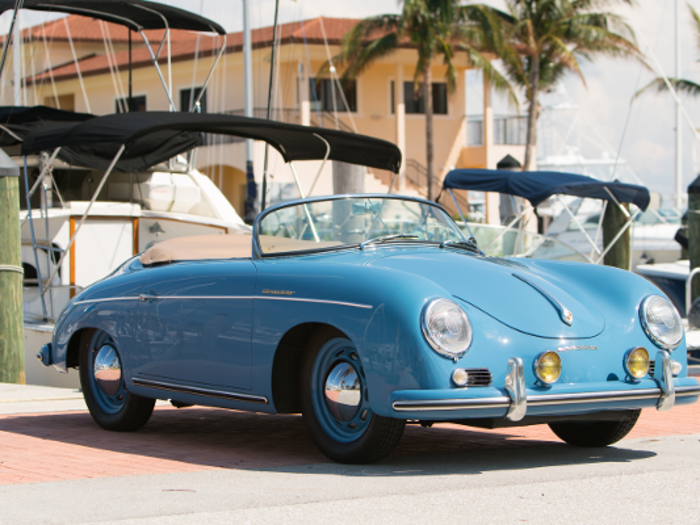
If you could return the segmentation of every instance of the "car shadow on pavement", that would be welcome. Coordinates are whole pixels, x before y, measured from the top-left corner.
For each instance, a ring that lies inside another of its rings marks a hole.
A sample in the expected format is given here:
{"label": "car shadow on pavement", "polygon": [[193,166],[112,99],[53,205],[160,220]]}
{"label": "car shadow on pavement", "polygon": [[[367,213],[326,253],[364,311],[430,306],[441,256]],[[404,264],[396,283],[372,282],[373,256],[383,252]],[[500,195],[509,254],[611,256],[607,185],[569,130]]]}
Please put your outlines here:
{"label": "car shadow on pavement", "polygon": [[[227,410],[194,407],[184,409],[158,408],[145,428],[133,433],[108,432],[98,427],[87,412],[0,416],[0,441],[7,444],[3,457],[17,466],[37,460],[39,456],[60,468],[61,458],[66,458],[66,468],[80,462],[80,477],[86,477],[202,470],[213,468],[279,469],[309,473],[308,464],[320,472],[331,466],[316,465],[329,462],[312,443],[300,415],[267,415]],[[579,449],[560,443],[546,426],[514,428],[482,431],[455,425],[436,425],[430,428],[408,425],[401,441],[389,458],[371,467],[343,467],[347,475],[409,475],[413,472],[425,474],[425,469],[443,474],[453,471],[462,473],[504,469],[526,469],[546,466],[601,462],[626,462],[653,457],[655,453],[621,448]],[[119,466],[129,464],[127,473]]]}

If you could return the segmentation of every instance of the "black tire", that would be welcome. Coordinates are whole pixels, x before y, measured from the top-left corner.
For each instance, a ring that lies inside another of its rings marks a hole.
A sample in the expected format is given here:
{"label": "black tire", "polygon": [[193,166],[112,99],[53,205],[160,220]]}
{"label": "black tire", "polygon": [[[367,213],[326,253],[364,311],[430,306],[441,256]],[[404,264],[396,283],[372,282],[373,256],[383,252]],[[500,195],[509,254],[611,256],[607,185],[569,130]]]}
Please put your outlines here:
{"label": "black tire", "polygon": [[141,397],[127,391],[121,369],[118,378],[111,382],[108,394],[99,385],[95,377],[94,363],[99,351],[104,348],[111,348],[119,361],[120,359],[117,348],[112,338],[105,332],[97,330],[85,332],[81,338],[79,361],[79,370],[81,386],[86,404],[92,417],[97,424],[106,430],[126,432],[138,430],[147,423],[154,409],[155,399]]}
{"label": "black tire", "polygon": [[603,447],[608,446],[617,442],[624,438],[632,429],[635,425],[640,415],[641,410],[633,410],[626,413],[621,419],[612,421],[573,422],[564,422],[550,423],[549,426],[554,433],[562,440],[571,445],[582,447]]}
{"label": "black tire", "polygon": [[[306,347],[301,367],[302,411],[305,424],[313,440],[324,455],[336,462],[352,464],[366,464],[375,462],[387,456],[395,447],[402,435],[406,421],[382,417],[372,413],[370,408],[366,381],[359,358],[351,341],[335,330],[324,330],[314,335]],[[325,401],[324,386],[331,373],[338,366],[352,367],[359,393],[359,402],[356,408],[350,408],[356,413],[341,421],[335,417]]]}

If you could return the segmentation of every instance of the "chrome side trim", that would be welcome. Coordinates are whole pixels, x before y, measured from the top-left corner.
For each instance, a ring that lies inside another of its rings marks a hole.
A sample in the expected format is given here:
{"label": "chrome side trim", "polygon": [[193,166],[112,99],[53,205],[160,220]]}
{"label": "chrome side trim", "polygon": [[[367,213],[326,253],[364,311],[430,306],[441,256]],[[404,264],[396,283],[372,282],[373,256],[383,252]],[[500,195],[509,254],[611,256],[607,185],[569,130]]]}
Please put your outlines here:
{"label": "chrome side trim", "polygon": [[135,296],[131,297],[118,297],[110,298],[96,299],[92,299],[77,301],[73,304],[77,305],[93,303],[97,303],[117,301],[122,301],[131,300],[135,301],[139,300],[139,296]]}
{"label": "chrome side trim", "polygon": [[260,404],[269,404],[267,397],[249,394],[229,392],[204,388],[174,384],[166,382],[140,378],[133,378],[132,381],[134,385],[188,394],[198,395],[222,399]]}
{"label": "chrome side trim", "polygon": [[[556,395],[548,394],[531,396],[527,398],[527,406],[554,406],[572,404],[581,404],[601,402],[635,401],[642,400],[659,399],[661,395],[661,390],[656,388],[631,391],[623,391],[617,392],[613,391],[560,394]],[[424,400],[401,400],[392,402],[392,408],[398,412],[415,411],[443,411],[474,410],[496,408],[508,408],[511,404],[511,398],[504,396],[490,398],[458,399]],[[675,388],[676,397],[689,397],[700,396],[700,386],[687,386]]]}
{"label": "chrome side trim", "polygon": [[289,301],[298,302],[306,302],[324,304],[329,304],[343,306],[347,306],[356,308],[367,309],[371,309],[374,307],[370,305],[329,300],[311,299],[300,298],[278,297],[255,296],[254,299],[273,300]]}
{"label": "chrome side trim", "polygon": [[78,301],[73,304],[77,305],[81,304],[128,300],[160,300],[176,299],[187,300],[214,300],[218,299],[225,300],[271,300],[284,301],[303,302],[335,305],[366,309],[372,309],[373,305],[318,299],[297,298],[266,296],[163,296],[141,295],[140,296],[97,299]]}
{"label": "chrome side trim", "polygon": [[507,373],[505,379],[505,388],[511,400],[511,403],[506,416],[510,421],[520,421],[526,416],[528,400],[525,386],[524,371],[524,365],[522,359],[518,357],[509,358]]}
{"label": "chrome side trim", "polygon": [[505,408],[509,406],[511,402],[510,398],[503,396],[498,397],[470,399],[453,399],[417,401],[396,401],[392,403],[393,409],[398,412],[407,411],[441,411],[464,410],[472,410],[498,408]]}

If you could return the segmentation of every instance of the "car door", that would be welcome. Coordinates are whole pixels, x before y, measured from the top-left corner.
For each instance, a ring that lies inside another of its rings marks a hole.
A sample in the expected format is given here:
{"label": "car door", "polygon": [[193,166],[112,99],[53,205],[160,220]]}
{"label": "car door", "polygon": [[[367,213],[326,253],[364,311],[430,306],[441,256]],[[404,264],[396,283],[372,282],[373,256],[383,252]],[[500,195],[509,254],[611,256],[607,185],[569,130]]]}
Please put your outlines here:
{"label": "car door", "polygon": [[137,343],[140,347],[141,361],[136,372],[137,377],[175,381],[177,384],[224,387],[235,389],[251,389],[251,328],[253,299],[256,277],[255,267],[250,259],[180,263],[152,269],[154,277],[143,288],[140,298]]}

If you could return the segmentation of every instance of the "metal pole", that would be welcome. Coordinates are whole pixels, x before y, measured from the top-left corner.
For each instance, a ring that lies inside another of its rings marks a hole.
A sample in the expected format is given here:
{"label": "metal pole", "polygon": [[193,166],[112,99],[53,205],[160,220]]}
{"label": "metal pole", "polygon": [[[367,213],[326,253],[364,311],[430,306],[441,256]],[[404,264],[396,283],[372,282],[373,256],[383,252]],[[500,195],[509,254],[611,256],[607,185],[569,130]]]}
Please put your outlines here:
{"label": "metal pole", "polygon": [[13,105],[22,105],[21,100],[22,81],[21,64],[20,52],[21,38],[20,24],[18,23],[14,26],[13,45],[13,70],[14,82]]}
{"label": "metal pole", "polygon": [[[243,0],[243,50],[244,72],[244,113],[246,117],[253,118],[253,85],[252,62],[251,15],[249,0]],[[246,199],[245,222],[252,224],[257,214],[257,186],[255,181],[253,159],[254,161],[254,143],[252,139],[246,139]]]}
{"label": "metal pole", "polygon": [[163,87],[166,93],[169,103],[170,111],[175,111],[175,106],[170,92],[166,83],[165,79],[159,66],[157,58],[153,51],[151,46],[148,40],[143,31],[138,31],[144,41],[152,61],[155,67],[160,80]]}
{"label": "metal pole", "polygon": [[133,99],[132,64],[132,32],[130,28],[128,28],[128,87],[128,105],[127,112],[133,112]]}
{"label": "metal pole", "polygon": [[[269,83],[267,111],[267,120],[270,120],[271,108],[271,99],[272,95],[274,74],[277,33],[277,29],[279,5],[279,0],[276,0],[275,5],[275,9],[271,57],[271,62]],[[264,211],[266,207],[267,177],[269,146],[266,142],[264,154],[263,177],[262,185],[261,210]]]}
{"label": "metal pole", "polygon": [[[15,26],[20,4],[22,0],[16,0],[15,5],[14,11],[10,27],[8,32],[8,36],[5,43],[3,50],[2,57],[0,63],[0,77],[4,69],[5,62],[11,39]],[[16,45],[16,41],[14,44]]]}
{"label": "metal pole", "polygon": [[[29,219],[30,229],[30,233],[37,277],[39,290],[42,304],[42,312],[45,320],[47,317],[47,311],[45,302],[42,278],[38,258],[36,240],[34,229],[31,203],[29,193],[28,172],[26,155],[24,158],[24,175],[27,210],[27,215]],[[53,277],[53,275],[49,280],[49,282]]]}
{"label": "metal pole", "polygon": [[[676,99],[676,103],[675,124],[676,128],[675,147],[675,185],[674,189],[675,205],[676,210],[680,211],[682,208],[682,142],[681,123],[682,119],[680,99]],[[675,78],[681,79],[681,48],[680,25],[680,11],[679,0],[675,0],[675,30],[676,34],[675,49]]]}

